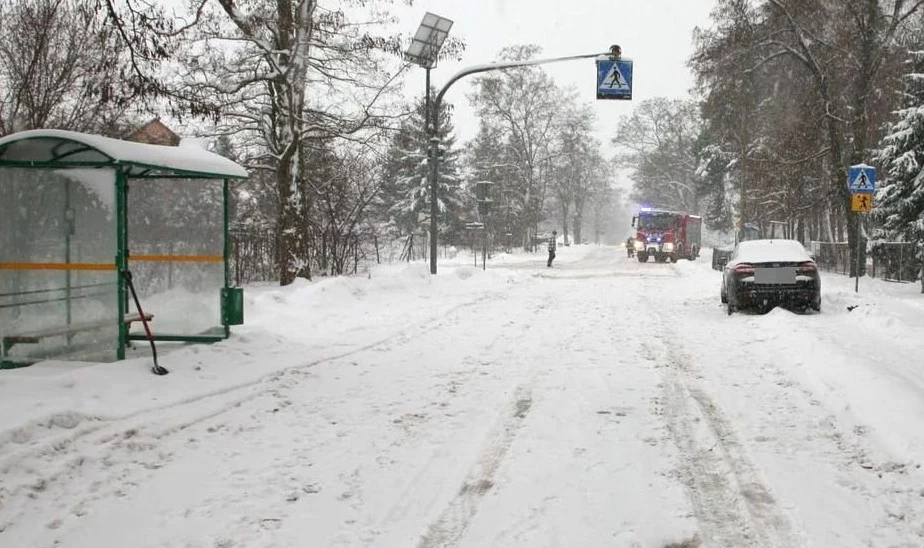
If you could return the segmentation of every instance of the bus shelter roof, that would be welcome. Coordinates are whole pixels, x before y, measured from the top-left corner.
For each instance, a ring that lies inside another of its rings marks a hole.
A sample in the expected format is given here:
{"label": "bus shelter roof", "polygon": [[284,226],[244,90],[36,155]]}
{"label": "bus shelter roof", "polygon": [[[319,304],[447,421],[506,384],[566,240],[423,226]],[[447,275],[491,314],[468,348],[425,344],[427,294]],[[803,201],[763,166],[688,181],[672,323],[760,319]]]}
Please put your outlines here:
{"label": "bus shelter roof", "polygon": [[247,179],[247,172],[242,166],[222,156],[197,147],[175,147],[132,142],[89,134],[61,130],[41,129],[19,132],[0,138],[0,167],[53,168],[84,167],[111,167],[120,169],[129,177],[186,177],[225,179]]}

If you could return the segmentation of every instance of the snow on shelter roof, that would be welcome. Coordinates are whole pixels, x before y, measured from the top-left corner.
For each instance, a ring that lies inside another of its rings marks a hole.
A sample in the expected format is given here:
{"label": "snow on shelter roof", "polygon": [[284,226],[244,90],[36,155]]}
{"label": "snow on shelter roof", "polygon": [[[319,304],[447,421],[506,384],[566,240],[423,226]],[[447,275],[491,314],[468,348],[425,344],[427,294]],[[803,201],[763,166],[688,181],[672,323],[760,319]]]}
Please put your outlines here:
{"label": "snow on shelter roof", "polygon": [[218,178],[247,178],[247,171],[235,162],[214,153],[194,147],[175,147],[132,142],[94,135],[62,130],[42,129],[19,132],[0,138],[0,166],[69,167],[121,166],[128,176],[149,175],[185,175]]}

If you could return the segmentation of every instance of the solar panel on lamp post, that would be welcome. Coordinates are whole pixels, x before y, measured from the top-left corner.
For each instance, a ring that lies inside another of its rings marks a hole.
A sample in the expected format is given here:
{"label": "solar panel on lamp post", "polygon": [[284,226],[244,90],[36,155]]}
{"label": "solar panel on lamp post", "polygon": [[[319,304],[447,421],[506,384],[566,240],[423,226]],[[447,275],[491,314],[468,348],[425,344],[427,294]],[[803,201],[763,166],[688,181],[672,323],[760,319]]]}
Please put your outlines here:
{"label": "solar panel on lamp post", "polygon": [[440,49],[445,41],[454,22],[427,11],[405,55],[407,60],[425,68],[426,74],[425,117],[424,121],[428,162],[428,181],[430,188],[430,268],[431,274],[437,274],[437,218],[438,214],[437,187],[435,162],[437,162],[438,140],[435,145],[436,138],[431,129],[436,125],[431,123],[431,115],[435,121],[438,112],[431,112],[431,99],[430,70],[436,66]]}

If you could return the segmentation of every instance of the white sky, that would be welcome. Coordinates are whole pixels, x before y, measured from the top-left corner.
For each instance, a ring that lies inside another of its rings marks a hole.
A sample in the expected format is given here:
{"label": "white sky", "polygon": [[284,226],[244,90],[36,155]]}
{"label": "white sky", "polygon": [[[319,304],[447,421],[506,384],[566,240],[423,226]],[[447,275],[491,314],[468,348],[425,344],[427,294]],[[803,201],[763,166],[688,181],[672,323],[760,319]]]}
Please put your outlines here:
{"label": "white sky", "polygon": [[[442,62],[432,73],[432,83],[438,88],[462,68],[495,60],[498,53],[504,46],[534,43],[544,48],[543,57],[555,57],[607,51],[611,44],[620,44],[624,57],[633,59],[633,101],[597,101],[595,96],[596,76],[594,61],[590,59],[549,65],[544,67],[560,86],[577,85],[581,101],[595,103],[599,128],[597,135],[610,151],[609,140],[615,132],[619,118],[630,113],[634,105],[645,99],[658,96],[677,98],[686,96],[695,82],[686,62],[692,52],[692,33],[695,26],[709,26],[709,15],[715,0],[415,0],[414,6],[400,10],[403,26],[409,35],[416,30],[425,12],[429,11],[455,21],[450,35],[464,39],[467,45],[461,62]],[[455,105],[456,136],[464,143],[477,133],[477,120],[466,98],[472,81],[470,77],[452,86],[445,98]],[[408,96],[422,95],[425,84],[424,69],[413,68],[407,78]]]}

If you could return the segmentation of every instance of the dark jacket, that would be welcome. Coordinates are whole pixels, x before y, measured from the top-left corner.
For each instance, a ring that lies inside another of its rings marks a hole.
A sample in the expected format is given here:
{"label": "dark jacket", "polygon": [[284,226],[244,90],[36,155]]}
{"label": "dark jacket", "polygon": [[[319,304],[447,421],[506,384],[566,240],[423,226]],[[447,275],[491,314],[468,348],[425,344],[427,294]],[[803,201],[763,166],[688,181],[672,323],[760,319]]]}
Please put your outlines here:
{"label": "dark jacket", "polygon": [[548,247],[548,251],[552,253],[554,253],[556,249],[556,239],[554,236],[549,239]]}

